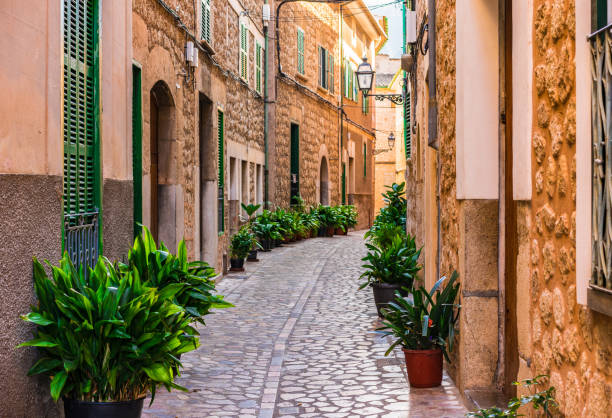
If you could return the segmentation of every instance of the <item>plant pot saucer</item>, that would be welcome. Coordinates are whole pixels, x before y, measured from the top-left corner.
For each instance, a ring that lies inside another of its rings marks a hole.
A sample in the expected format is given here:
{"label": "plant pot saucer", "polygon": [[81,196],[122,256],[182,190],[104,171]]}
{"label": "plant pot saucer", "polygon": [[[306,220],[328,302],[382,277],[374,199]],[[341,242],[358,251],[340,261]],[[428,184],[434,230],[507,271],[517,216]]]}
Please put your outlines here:
{"label": "plant pot saucer", "polygon": [[234,272],[244,272],[245,270],[245,268],[243,267],[240,268],[236,267],[231,267],[229,271]]}
{"label": "plant pot saucer", "polygon": [[261,260],[257,259],[247,259],[247,262],[258,262]]}

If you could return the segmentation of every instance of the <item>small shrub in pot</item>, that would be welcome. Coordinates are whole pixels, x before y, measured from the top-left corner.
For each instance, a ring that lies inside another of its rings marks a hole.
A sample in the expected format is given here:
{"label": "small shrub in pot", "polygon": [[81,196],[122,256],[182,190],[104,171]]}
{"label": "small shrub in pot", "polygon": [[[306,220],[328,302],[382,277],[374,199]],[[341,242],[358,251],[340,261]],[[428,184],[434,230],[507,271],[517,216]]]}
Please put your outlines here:
{"label": "small shrub in pot", "polygon": [[456,301],[460,286],[456,270],[446,285],[442,290],[442,286],[447,277],[440,278],[429,292],[422,286],[413,289],[408,296],[403,296],[397,291],[395,301],[390,303],[383,311],[384,317],[383,326],[377,330],[384,335],[390,335],[396,339],[386,352],[387,356],[396,346],[401,345],[405,355],[410,384],[415,387],[432,387],[441,385],[442,376],[443,356],[450,362],[448,353],[452,351],[456,332],[455,327],[458,321],[460,308]]}
{"label": "small shrub in pot", "polygon": [[251,233],[247,227],[242,227],[239,231],[232,236],[230,246],[230,261],[232,270],[243,270],[244,260],[256,243],[255,236]]}

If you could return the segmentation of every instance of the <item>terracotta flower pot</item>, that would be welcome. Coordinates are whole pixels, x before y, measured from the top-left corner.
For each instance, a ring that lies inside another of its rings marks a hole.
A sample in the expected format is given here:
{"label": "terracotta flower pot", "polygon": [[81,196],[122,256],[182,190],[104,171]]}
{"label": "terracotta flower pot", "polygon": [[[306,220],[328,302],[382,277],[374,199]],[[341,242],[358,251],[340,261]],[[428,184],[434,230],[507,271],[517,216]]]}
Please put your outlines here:
{"label": "terracotta flower pot", "polygon": [[335,228],[333,227],[327,227],[326,232],[326,236],[329,237],[333,237],[335,230]]}
{"label": "terracotta flower pot", "polygon": [[440,386],[442,381],[443,355],[441,349],[419,350],[409,350],[403,348],[410,385],[417,388],[428,388]]}
{"label": "terracotta flower pot", "polygon": [[346,235],[346,232],[341,228],[336,228],[334,232],[336,236],[337,235]]}

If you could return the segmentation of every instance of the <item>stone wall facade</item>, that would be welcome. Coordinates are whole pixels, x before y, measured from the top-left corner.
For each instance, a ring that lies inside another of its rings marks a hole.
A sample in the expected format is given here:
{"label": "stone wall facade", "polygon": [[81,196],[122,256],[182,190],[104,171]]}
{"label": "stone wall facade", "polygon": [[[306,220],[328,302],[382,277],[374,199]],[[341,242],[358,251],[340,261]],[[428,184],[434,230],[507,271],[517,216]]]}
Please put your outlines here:
{"label": "stone wall facade", "polygon": [[[417,67],[415,140],[411,158],[407,163],[408,229],[424,247],[424,280],[430,285],[437,275],[449,274],[455,268],[461,273],[462,286],[461,299],[462,309],[458,350],[447,368],[462,390],[507,390],[511,381],[546,373],[555,389],[560,411],[564,416],[608,417],[612,399],[612,379],[610,375],[610,354],[612,339],[608,317],[577,303],[576,244],[576,142],[590,138],[577,138],[576,79],[576,41],[584,39],[585,33],[576,34],[576,3],[571,0],[554,2],[539,0],[533,1],[532,21],[513,22],[514,31],[524,25],[533,32],[533,87],[530,171],[512,176],[530,176],[531,198],[512,202],[512,195],[506,197],[505,215],[500,216],[499,200],[457,200],[456,91],[457,87],[456,2],[437,0],[436,5],[436,61],[439,150],[429,147],[427,141],[428,92],[426,82],[427,57],[419,54]],[[500,70],[500,109],[504,110],[504,72]],[[502,16],[513,9],[500,7],[500,35],[508,21]],[[419,22],[426,11],[426,1],[417,1]],[[512,97],[527,93],[513,86]],[[499,315],[499,300],[505,301],[504,315]],[[500,41],[500,55],[509,46]],[[509,127],[500,122],[500,136]],[[503,237],[501,229],[516,235]],[[499,288],[499,277],[504,279],[504,289]],[[513,113],[512,119],[525,116]]]}

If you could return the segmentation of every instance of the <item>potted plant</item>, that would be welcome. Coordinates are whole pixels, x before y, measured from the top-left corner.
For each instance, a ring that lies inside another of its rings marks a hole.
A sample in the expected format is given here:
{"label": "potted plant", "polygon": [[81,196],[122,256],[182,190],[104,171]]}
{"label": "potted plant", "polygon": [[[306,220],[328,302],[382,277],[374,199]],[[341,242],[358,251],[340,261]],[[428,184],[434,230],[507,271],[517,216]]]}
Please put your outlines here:
{"label": "potted plant", "polygon": [[42,264],[34,259],[34,289],[39,302],[23,319],[37,326],[34,338],[19,347],[38,347],[41,358],[29,369],[28,375],[42,374],[51,377],[50,392],[55,402],[63,397],[65,417],[100,417],[105,416],[140,417],[144,399],[149,391],[153,400],[158,386],[187,390],[173,382],[181,367],[178,356],[197,348],[199,344],[196,330],[191,326],[191,319],[183,307],[174,303],[173,298],[183,288],[182,283],[168,286],[162,290],[147,286],[135,269],[117,269],[105,257],[100,257],[94,270],[76,269],[66,253],[58,266],[49,265],[52,274],[49,278]]}
{"label": "potted plant", "polygon": [[117,263],[117,267],[123,272],[137,271],[142,281],[146,286],[153,287],[163,290],[169,287],[181,286],[173,298],[173,302],[184,308],[187,315],[191,317],[192,321],[204,324],[204,316],[208,315],[213,308],[226,308],[234,306],[224,300],[222,295],[215,294],[215,284],[213,279],[216,275],[215,270],[207,263],[203,261],[196,261],[188,262],[186,246],[184,240],[179,241],[177,255],[171,254],[162,241],[157,249],[157,246],[150,232],[145,226],[141,226],[143,232],[136,237],[133,245],[128,254],[128,264]]}
{"label": "potted plant", "polygon": [[450,362],[448,353],[452,351],[455,335],[455,326],[458,320],[460,308],[456,301],[460,286],[457,280],[458,274],[455,270],[445,287],[440,289],[446,277],[440,278],[429,292],[422,286],[413,290],[409,296],[403,297],[397,291],[395,302],[390,303],[384,312],[383,326],[377,330],[384,335],[388,335],[396,338],[387,351],[386,356],[397,346],[401,345],[404,352],[409,380],[411,386],[422,388],[440,386],[442,378],[443,356]]}
{"label": "potted plant", "polygon": [[365,270],[361,277],[367,280],[359,286],[361,290],[368,285],[372,287],[378,315],[382,317],[382,311],[395,297],[396,292],[406,292],[402,289],[411,289],[416,275],[421,268],[418,260],[421,250],[416,248],[414,239],[404,235],[395,235],[388,244],[384,245],[376,241],[365,244],[369,251],[362,261],[367,262],[363,266]]}
{"label": "potted plant", "polygon": [[253,215],[260,209],[261,205],[259,204],[250,204],[246,205],[243,203],[241,203],[241,206],[244,211],[247,215],[247,217],[246,222],[251,223],[253,219]]}
{"label": "potted plant", "polygon": [[337,223],[337,217],[333,208],[329,206],[321,205],[316,210],[319,221],[319,236],[323,236],[332,237],[335,231]]}
{"label": "potted plant", "polygon": [[232,236],[230,246],[230,257],[231,271],[244,271],[244,260],[253,247],[254,237],[247,227],[242,227],[239,231]]}
{"label": "potted plant", "polygon": [[252,223],[251,228],[253,232],[259,241],[261,245],[262,251],[266,252],[271,250],[274,242],[280,235],[277,230],[277,224],[271,221],[267,222],[258,218]]}

